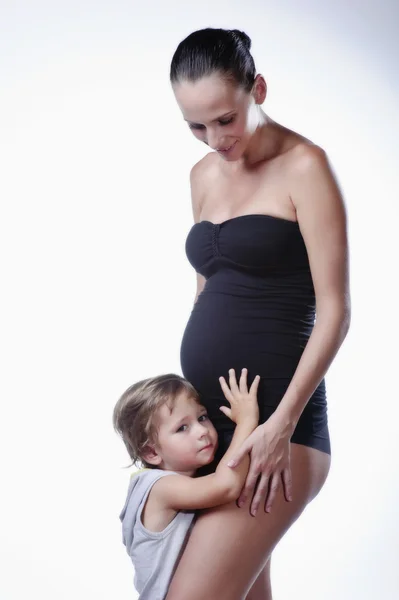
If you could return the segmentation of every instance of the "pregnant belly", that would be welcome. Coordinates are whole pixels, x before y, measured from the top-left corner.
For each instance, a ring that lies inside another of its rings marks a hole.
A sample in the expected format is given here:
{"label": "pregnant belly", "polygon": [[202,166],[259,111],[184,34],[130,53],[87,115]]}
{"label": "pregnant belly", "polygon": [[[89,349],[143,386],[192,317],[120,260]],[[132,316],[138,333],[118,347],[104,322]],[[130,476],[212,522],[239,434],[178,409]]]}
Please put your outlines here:
{"label": "pregnant belly", "polygon": [[295,370],[307,341],[311,330],[309,318],[303,319],[292,306],[292,302],[285,303],[284,298],[254,298],[240,297],[221,293],[203,292],[199,297],[194,307],[184,333],[181,348],[181,365],[184,376],[201,392],[206,395],[220,395],[220,387],[218,379],[222,375],[226,377],[229,369],[234,368],[238,374],[244,366],[248,369],[250,382],[258,373],[263,379],[291,378]]}

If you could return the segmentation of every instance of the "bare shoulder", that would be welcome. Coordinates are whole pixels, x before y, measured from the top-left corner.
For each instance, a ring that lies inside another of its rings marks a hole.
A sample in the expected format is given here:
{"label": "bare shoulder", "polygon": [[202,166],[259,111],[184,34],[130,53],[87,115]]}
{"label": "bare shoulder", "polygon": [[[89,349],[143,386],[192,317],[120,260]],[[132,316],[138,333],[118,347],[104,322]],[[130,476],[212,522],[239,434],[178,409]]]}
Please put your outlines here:
{"label": "bare shoulder", "polygon": [[287,167],[290,198],[295,209],[298,222],[305,237],[309,241],[309,230],[316,231],[318,236],[322,231],[329,230],[334,226],[338,229],[342,244],[346,233],[346,210],[344,198],[338,182],[330,164],[326,151],[321,147],[310,143],[299,143],[289,151]]}
{"label": "bare shoulder", "polygon": [[343,207],[343,197],[336,178],[325,150],[319,146],[310,142],[296,144],[291,150],[287,152],[286,163],[287,172],[289,176],[290,188],[290,197],[297,210],[300,204],[310,206],[315,204],[327,206],[332,204]]}
{"label": "bare shoulder", "polygon": [[188,476],[176,473],[172,473],[168,475],[160,478],[159,478],[152,487],[151,492],[153,498],[158,504],[161,508],[163,503],[165,503],[165,491],[171,486],[179,485],[183,481],[190,479]]}
{"label": "bare shoulder", "polygon": [[319,146],[308,141],[302,141],[295,145],[287,154],[287,159],[293,174],[301,175],[305,175],[313,173],[317,171],[330,169],[327,154],[324,149]]}
{"label": "bare shoulder", "polygon": [[215,152],[208,152],[202,159],[195,163],[191,170],[190,174],[190,178],[192,182],[194,182],[205,175],[210,173],[216,165],[217,160],[217,156]]}
{"label": "bare shoulder", "polygon": [[185,475],[174,473],[158,479],[151,489],[151,497],[152,509],[155,509],[160,512],[177,510],[181,507],[171,507],[170,496],[174,494],[181,489],[185,490],[192,483],[193,479]]}

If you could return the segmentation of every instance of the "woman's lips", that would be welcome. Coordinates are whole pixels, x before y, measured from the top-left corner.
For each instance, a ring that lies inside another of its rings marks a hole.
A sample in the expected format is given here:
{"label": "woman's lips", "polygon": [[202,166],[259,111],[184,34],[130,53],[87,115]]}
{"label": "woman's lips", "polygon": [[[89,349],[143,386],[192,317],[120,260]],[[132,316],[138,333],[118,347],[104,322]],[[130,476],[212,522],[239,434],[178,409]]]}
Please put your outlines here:
{"label": "woman's lips", "polygon": [[222,149],[220,149],[216,150],[220,153],[225,155],[229,153],[234,147],[237,142],[236,140],[232,145],[226,148]]}

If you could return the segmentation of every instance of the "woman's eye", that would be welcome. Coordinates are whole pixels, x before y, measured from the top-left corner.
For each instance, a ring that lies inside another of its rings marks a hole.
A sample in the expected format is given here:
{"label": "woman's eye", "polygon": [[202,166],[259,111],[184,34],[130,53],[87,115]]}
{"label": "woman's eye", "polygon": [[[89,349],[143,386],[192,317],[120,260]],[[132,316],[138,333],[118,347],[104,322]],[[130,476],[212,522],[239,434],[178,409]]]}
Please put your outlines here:
{"label": "woman's eye", "polygon": [[186,430],[184,429],[188,426],[187,425],[184,425],[180,426],[178,430],[176,431],[178,432],[182,432]]}
{"label": "woman's eye", "polygon": [[224,126],[230,124],[234,121],[234,117],[231,118],[226,121],[219,121],[220,125]]}
{"label": "woman's eye", "polygon": [[[205,128],[205,126],[200,124],[189,124],[189,128],[193,130],[204,130]],[[227,120],[220,120],[218,125],[225,126],[232,123],[234,121],[234,117],[232,117]]]}

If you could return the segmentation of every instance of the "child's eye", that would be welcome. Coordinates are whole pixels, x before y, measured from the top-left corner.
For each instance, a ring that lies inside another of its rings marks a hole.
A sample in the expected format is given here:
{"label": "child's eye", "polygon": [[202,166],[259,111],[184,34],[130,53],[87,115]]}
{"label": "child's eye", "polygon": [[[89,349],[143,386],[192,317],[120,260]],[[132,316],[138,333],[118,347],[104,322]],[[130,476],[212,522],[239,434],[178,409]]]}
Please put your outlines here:
{"label": "child's eye", "polygon": [[182,432],[186,430],[185,428],[187,428],[187,425],[182,425],[178,428],[177,432]]}
{"label": "child's eye", "polygon": [[203,420],[208,420],[209,418],[207,414],[203,414],[205,415],[201,415],[198,420],[201,422]]}
{"label": "child's eye", "polygon": [[191,124],[190,123],[189,128],[195,130],[200,130],[205,129],[205,127],[204,125],[196,124]]}

